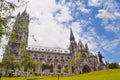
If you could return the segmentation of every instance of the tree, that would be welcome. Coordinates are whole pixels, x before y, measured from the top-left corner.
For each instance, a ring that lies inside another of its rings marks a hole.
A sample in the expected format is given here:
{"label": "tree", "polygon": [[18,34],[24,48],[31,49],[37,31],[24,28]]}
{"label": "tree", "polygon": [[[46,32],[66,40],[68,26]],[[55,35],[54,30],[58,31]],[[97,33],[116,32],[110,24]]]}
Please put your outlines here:
{"label": "tree", "polygon": [[[7,53],[7,57],[4,59],[3,60],[1,64],[2,65],[6,66],[4,68],[6,69],[6,73],[9,71],[7,70],[13,68],[17,69],[21,69],[21,67],[23,67],[27,69],[27,70],[30,69],[37,67],[39,64],[39,62],[33,62],[30,56],[27,54],[25,48],[26,50],[26,44],[17,40],[18,34],[17,36],[16,32],[12,32],[11,36],[9,33],[10,33],[8,29],[10,29],[14,26],[8,25],[13,22],[10,20],[15,17],[13,16],[12,15],[12,11],[13,13],[15,9],[16,11],[16,7],[17,9],[24,1],[25,0],[14,0],[17,1],[20,5],[18,5],[8,0],[0,0],[0,7],[1,5],[0,10],[0,41],[2,37],[2,35],[6,34],[4,35],[9,35],[7,36],[11,42],[14,42],[22,45],[23,46],[21,47],[25,49],[20,49],[22,51],[18,53],[21,53],[20,56],[18,56],[14,57],[14,56],[9,49],[6,49],[8,54]],[[20,25],[16,27],[19,27],[23,28],[22,24],[18,23],[17,25]],[[8,47],[11,49],[9,46]],[[1,40],[0,42],[1,44]],[[9,53],[9,57],[8,55]]]}
{"label": "tree", "polygon": [[1,72],[3,67],[2,62],[0,62],[0,72]]}
{"label": "tree", "polygon": [[68,64],[72,66],[71,68],[75,68],[75,66],[77,70],[78,69],[77,64],[78,66],[81,61],[81,58],[82,54],[80,52],[75,55],[77,56],[72,57],[68,62]]}
{"label": "tree", "polygon": [[2,68],[6,69],[5,70],[5,75],[7,76],[8,75],[8,71],[11,70],[15,71],[14,70],[14,68],[17,63],[16,61],[15,63],[16,58],[14,54],[10,54],[12,55],[8,55],[8,57],[2,60],[4,61],[1,62]]}
{"label": "tree", "polygon": [[118,63],[110,63],[108,67],[110,68],[108,69],[116,69],[120,68]]}
{"label": "tree", "polygon": [[[2,35],[8,33],[6,32],[9,27],[8,24],[9,23],[11,18],[13,18],[12,13],[17,7],[17,6],[19,6],[14,3],[7,0],[0,0],[0,7],[1,5],[0,10],[0,41],[2,36]],[[17,1],[20,2],[19,0]]]}
{"label": "tree", "polygon": [[[4,70],[5,68],[5,74],[7,77],[9,72],[10,73],[15,72],[18,68],[18,71],[19,69],[20,71],[23,66],[26,73],[27,73],[28,70],[31,69],[38,67],[41,63],[40,62],[36,62],[32,61],[31,57],[29,56],[25,50],[25,48],[23,47],[20,52],[20,56],[16,56],[13,54],[11,54],[7,55],[7,57],[3,59],[3,60],[0,64],[0,68],[1,66]],[[18,76],[18,73],[17,74]]]}
{"label": "tree", "polygon": [[46,69],[50,69],[50,65],[49,64],[45,64],[43,67]]}
{"label": "tree", "polygon": [[81,55],[82,57],[81,53],[78,53],[76,56],[69,60],[69,64],[72,66],[75,66],[80,63],[81,59]]}
{"label": "tree", "polygon": [[20,59],[21,65],[22,66],[23,66],[26,73],[28,73],[26,72],[30,69],[33,69],[37,67],[42,63],[40,62],[34,62],[31,58],[27,53],[25,49],[26,48],[22,48],[20,53],[20,57],[21,61]]}

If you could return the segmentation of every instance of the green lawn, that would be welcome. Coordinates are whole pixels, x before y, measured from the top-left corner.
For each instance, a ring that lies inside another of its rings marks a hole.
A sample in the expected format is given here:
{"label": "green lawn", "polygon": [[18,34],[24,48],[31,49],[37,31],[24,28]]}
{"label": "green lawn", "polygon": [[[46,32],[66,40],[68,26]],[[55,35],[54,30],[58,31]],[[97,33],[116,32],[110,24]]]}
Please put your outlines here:
{"label": "green lawn", "polygon": [[[61,75],[59,80],[120,80],[120,69],[114,69],[112,70],[105,70],[93,72],[88,73],[80,75],[72,76],[67,76],[61,77]],[[58,80],[57,77],[52,77],[48,76],[46,77],[36,76],[38,77],[35,76],[33,77],[27,77],[28,80]],[[25,77],[11,77],[13,78],[6,77],[2,77],[2,79],[0,80],[26,80]]]}

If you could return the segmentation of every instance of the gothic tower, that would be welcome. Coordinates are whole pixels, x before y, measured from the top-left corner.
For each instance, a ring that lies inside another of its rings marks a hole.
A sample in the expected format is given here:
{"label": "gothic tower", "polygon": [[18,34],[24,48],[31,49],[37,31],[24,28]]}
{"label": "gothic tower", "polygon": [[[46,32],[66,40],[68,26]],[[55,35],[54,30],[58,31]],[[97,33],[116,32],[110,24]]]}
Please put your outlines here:
{"label": "gothic tower", "polygon": [[76,44],[74,35],[72,31],[72,28],[70,31],[70,40],[69,38],[70,42],[70,47],[69,45],[70,54],[73,56],[75,56],[75,52],[77,47],[77,44]]}
{"label": "gothic tower", "polygon": [[20,11],[18,14],[15,22],[13,27],[9,40],[7,48],[6,46],[6,50],[4,54],[3,60],[5,56],[6,58],[8,55],[9,54],[15,54],[17,57],[19,55],[20,49],[24,47],[25,49],[24,45],[25,47],[28,43],[28,37],[29,29],[28,31],[29,21],[29,14],[27,14],[26,9],[20,14]]}

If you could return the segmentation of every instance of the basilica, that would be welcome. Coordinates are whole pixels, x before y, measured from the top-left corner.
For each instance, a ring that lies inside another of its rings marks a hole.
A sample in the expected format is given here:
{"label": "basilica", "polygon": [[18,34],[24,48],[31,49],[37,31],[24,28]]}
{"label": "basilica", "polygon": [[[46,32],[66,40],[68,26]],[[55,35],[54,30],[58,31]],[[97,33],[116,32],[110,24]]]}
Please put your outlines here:
{"label": "basilica", "polygon": [[[31,72],[35,72],[42,75],[42,74],[47,75],[55,75],[59,73],[65,75],[63,74],[69,75],[80,74],[88,72],[95,71],[101,69],[105,69],[107,68],[105,63],[103,62],[101,53],[99,52],[95,55],[90,51],[88,46],[86,42],[86,44],[83,44],[81,40],[79,40],[78,44],[75,40],[74,34],[71,28],[70,30],[70,35],[69,39],[70,43],[69,47],[66,49],[51,47],[33,46],[29,46],[27,45],[26,50],[26,51],[33,61],[38,62],[40,61],[42,63],[36,68],[31,70]],[[16,32],[18,41],[22,42],[26,43],[24,44],[28,44],[29,26],[30,19],[29,18],[29,14],[28,14],[25,9],[22,13],[18,13],[13,29],[12,33]],[[22,46],[22,44],[18,44],[20,43],[16,41],[14,42],[9,41],[8,44],[10,48],[11,46],[11,53],[16,55],[17,57],[19,54],[20,50]],[[77,57],[78,59],[78,57],[80,58],[78,62],[77,60],[77,64],[70,64],[70,61],[75,59]],[[16,23],[20,22],[24,28],[20,28],[22,27]],[[7,57],[7,51],[4,55],[4,57]],[[47,65],[47,69],[46,67]]]}

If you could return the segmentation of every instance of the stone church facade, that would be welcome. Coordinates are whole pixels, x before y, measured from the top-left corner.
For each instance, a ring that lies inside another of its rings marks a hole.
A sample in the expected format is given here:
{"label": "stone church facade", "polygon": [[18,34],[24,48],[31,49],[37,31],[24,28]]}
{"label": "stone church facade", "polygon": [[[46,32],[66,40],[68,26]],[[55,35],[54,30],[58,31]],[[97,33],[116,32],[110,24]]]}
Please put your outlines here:
{"label": "stone church facade", "polygon": [[[56,48],[49,47],[35,46],[27,46],[26,48],[27,54],[31,56],[32,60],[37,62],[40,61],[41,63],[38,68],[33,69],[32,72],[37,72],[38,74],[51,75],[55,75],[59,73],[57,71],[59,70],[61,74],[67,74],[71,75],[84,73],[94,71],[100,69],[98,68],[105,69],[106,69],[105,65],[102,60],[100,56],[98,56],[101,55],[99,51],[99,54],[99,55],[93,55],[90,51],[88,45],[86,44],[84,45],[80,39],[78,43],[75,40],[75,38],[72,29],[70,29],[70,36],[69,41],[70,39],[70,44],[68,49]],[[28,40],[29,28],[28,30],[29,24],[29,13],[28,15],[25,9],[20,15],[20,12],[17,16],[15,24],[13,28],[13,32],[15,31],[17,34],[18,35],[17,38],[19,42],[25,42],[23,43],[28,44]],[[8,46],[12,48],[11,53],[15,54],[17,56],[19,55],[20,49],[23,46],[20,44],[16,42],[18,41],[13,42],[9,41],[8,44]],[[69,62],[70,60],[75,58],[75,57],[79,55],[79,54],[81,55],[80,60],[77,65],[70,65]],[[26,27],[23,28],[19,28],[20,26],[16,24],[19,22],[21,22],[22,25]],[[45,69],[45,67],[44,67],[46,64],[49,65],[49,69]],[[7,57],[7,53],[6,54],[5,52],[4,57]],[[66,68],[69,71],[65,72]]]}

